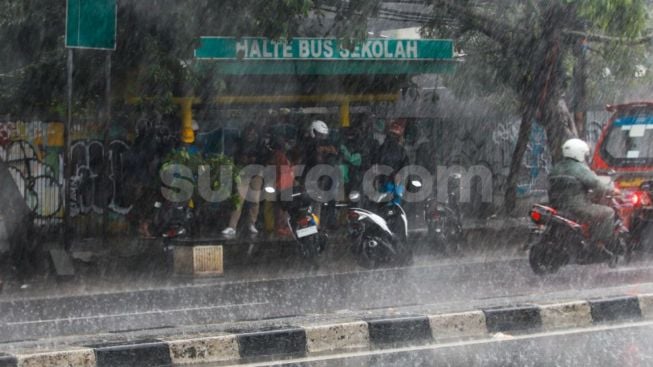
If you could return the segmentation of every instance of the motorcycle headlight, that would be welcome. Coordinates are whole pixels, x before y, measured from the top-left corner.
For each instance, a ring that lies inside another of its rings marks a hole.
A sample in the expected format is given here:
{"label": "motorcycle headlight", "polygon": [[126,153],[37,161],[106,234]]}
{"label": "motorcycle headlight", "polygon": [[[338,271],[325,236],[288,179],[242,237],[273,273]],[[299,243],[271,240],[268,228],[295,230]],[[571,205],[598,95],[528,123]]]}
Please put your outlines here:
{"label": "motorcycle headlight", "polygon": [[349,195],[349,200],[353,202],[358,202],[360,199],[360,193],[357,191],[352,191]]}

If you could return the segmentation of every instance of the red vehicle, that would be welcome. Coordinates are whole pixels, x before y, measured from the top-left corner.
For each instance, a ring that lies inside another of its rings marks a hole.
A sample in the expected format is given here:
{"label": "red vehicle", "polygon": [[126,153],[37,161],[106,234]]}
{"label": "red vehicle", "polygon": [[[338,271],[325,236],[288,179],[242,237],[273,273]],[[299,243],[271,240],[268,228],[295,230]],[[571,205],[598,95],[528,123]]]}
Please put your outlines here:
{"label": "red vehicle", "polygon": [[653,249],[653,206],[652,202],[653,174],[653,101],[607,106],[607,110],[613,113],[605,127],[597,144],[591,164],[591,168],[599,175],[615,175],[615,184],[621,189],[627,205],[621,205],[619,210],[621,219],[635,241],[641,247],[645,249]]}

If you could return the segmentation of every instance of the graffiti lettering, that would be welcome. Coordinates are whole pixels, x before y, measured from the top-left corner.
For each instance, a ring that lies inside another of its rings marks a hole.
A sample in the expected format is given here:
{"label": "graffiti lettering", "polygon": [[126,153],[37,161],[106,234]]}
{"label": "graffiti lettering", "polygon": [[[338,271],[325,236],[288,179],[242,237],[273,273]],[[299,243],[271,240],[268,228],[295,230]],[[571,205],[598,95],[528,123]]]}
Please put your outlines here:
{"label": "graffiti lettering", "polygon": [[54,170],[51,166],[39,159],[36,149],[28,142],[24,141],[16,141],[9,144],[4,151],[3,158],[9,165],[12,176],[25,200],[35,216],[38,225],[54,224],[58,222],[63,203],[63,193],[62,186]]}
{"label": "graffiti lettering", "polygon": [[[73,172],[71,179],[71,215],[87,214],[91,212],[102,213],[105,206],[118,214],[127,214],[131,208],[125,197],[125,190],[122,190],[122,185],[124,172],[123,165],[123,158],[130,148],[126,142],[119,140],[111,141],[109,145],[108,160],[105,167],[104,148],[102,142],[98,140],[80,140],[71,145],[71,164]],[[107,169],[108,175],[107,180],[102,180],[102,168]]]}

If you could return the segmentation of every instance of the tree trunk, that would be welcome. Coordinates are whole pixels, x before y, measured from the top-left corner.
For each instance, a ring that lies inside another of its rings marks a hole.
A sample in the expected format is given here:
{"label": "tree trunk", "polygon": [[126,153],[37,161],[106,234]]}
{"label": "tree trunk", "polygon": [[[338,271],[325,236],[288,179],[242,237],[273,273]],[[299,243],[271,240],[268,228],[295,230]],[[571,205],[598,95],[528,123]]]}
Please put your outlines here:
{"label": "tree trunk", "polygon": [[556,163],[562,159],[561,145],[567,140],[578,136],[574,119],[568,109],[565,101],[561,99],[557,103],[549,105],[544,115],[543,123],[547,134],[548,145],[549,147],[553,162]]}
{"label": "tree trunk", "polygon": [[552,153],[558,151],[559,141],[563,135],[559,132],[561,120],[557,120],[558,115],[556,105],[562,93],[562,88],[559,77],[562,69],[561,42],[565,16],[563,7],[553,6],[545,17],[546,28],[542,31],[541,36],[536,38],[536,42],[525,46],[522,53],[529,56],[531,66],[526,73],[532,78],[524,87],[525,93],[523,97],[524,113],[517,144],[512,159],[507,184],[504,206],[507,213],[513,212],[516,206],[516,191],[517,179],[528,144],[532,122],[535,118],[546,128],[549,138],[548,143]]}
{"label": "tree trunk", "polygon": [[516,188],[517,184],[517,180],[522,163],[524,155],[527,149],[528,144],[533,121],[535,117],[535,109],[531,106],[526,106],[523,113],[516,145],[512,157],[510,171],[507,180],[507,189],[505,196],[504,205],[507,213],[511,212],[515,209],[517,196]]}

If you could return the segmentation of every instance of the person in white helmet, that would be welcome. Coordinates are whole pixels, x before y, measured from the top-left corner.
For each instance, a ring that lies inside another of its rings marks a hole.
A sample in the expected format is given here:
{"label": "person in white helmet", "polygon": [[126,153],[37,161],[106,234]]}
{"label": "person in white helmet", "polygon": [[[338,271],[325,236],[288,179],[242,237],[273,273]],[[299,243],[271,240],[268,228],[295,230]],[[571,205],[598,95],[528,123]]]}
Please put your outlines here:
{"label": "person in white helmet", "polygon": [[[311,123],[309,130],[309,135],[306,142],[303,143],[304,149],[303,155],[305,168],[304,173],[305,178],[313,168],[319,165],[331,165],[337,168],[338,150],[329,138],[329,127],[324,121],[316,120]],[[333,185],[338,185],[338,182],[331,182],[327,177],[321,177],[318,183],[319,187],[324,190],[333,190]],[[314,206],[314,211],[319,217],[321,213],[321,203],[315,201]],[[305,179],[304,184],[306,185]]]}
{"label": "person in white helmet", "polygon": [[608,206],[593,203],[590,196],[590,191],[595,195],[604,195],[612,193],[619,194],[619,190],[615,189],[612,185],[602,182],[596,174],[589,168],[587,161],[590,151],[588,144],[581,139],[570,139],[563,144],[562,149],[563,160],[556,165],[549,174],[549,196],[550,202],[556,209],[566,211],[575,216],[577,220],[590,225],[590,232],[594,243],[600,246],[608,246],[614,238],[614,210]]}

